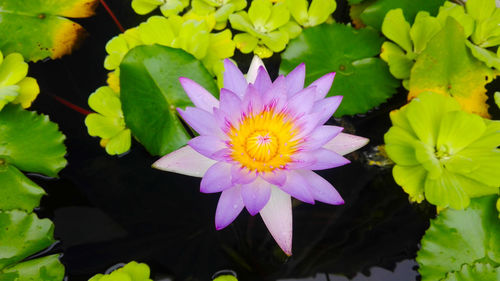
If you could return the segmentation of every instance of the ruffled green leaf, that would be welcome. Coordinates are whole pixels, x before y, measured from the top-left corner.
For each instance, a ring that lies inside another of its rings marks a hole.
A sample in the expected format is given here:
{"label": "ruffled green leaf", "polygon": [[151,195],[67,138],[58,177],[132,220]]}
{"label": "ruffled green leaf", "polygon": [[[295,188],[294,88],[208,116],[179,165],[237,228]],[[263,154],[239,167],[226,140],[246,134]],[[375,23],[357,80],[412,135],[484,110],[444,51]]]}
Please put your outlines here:
{"label": "ruffled green leaf", "polygon": [[437,93],[454,97],[461,105],[464,110],[485,117],[489,116],[486,103],[487,97],[485,94],[486,90],[483,85],[491,81],[495,74],[494,71],[473,57],[466,46],[463,28],[453,18],[449,17],[444,28],[429,41],[426,48],[417,59],[411,71],[409,100],[423,92],[430,91]]}
{"label": "ruffled green leaf", "polygon": [[109,70],[113,70],[117,68],[120,64],[123,58],[128,51],[134,47],[142,44],[142,42],[137,28],[132,28],[127,30],[123,33],[111,39],[106,45],[105,49],[108,54],[105,59],[104,63],[104,67]]}
{"label": "ruffled green leaf", "polygon": [[491,17],[494,12],[496,8],[495,1],[493,0],[474,0],[470,1],[467,1],[465,4],[466,9],[468,14],[472,16],[476,21],[482,21],[487,19]]}
{"label": "ruffled green leaf", "polygon": [[219,276],[212,281],[238,281],[238,280],[235,276],[231,275],[223,275]]}
{"label": "ruffled green leaf", "polygon": [[65,271],[64,267],[59,260],[59,255],[51,255],[44,257],[38,258],[26,261],[7,268],[0,273],[0,280],[11,281],[9,280],[22,281],[42,280],[45,281],[60,281],[64,279]]}
{"label": "ruffled green leaf", "polygon": [[410,34],[411,40],[413,44],[413,53],[420,54],[426,47],[428,42],[432,38],[441,30],[442,26],[437,18],[430,16],[428,12],[422,11],[424,12],[419,12],[416,16],[415,21],[410,30]]}
{"label": "ruffled green leaf", "polygon": [[403,9],[395,9],[389,11],[386,15],[382,24],[382,31],[385,36],[403,48],[407,52],[413,52],[413,45],[410,36],[410,24],[406,20],[403,14]]}
{"label": "ruffled green leaf", "polygon": [[499,57],[494,53],[484,48],[482,48],[476,45],[471,43],[470,41],[466,41],[466,43],[470,50],[473,56],[477,59],[485,63],[488,67],[492,67],[498,69],[496,70],[500,70],[500,57]]}
{"label": "ruffled green leaf", "polygon": [[66,165],[66,161],[64,157],[66,150],[63,142],[65,138],[63,134],[58,131],[58,126],[54,123],[50,122],[47,116],[43,115],[39,115],[33,112],[22,110],[19,106],[11,105],[7,105],[0,113],[0,158],[23,171],[41,173],[45,175],[55,177],[60,170]]}
{"label": "ruffled green leaf", "polygon": [[132,261],[125,265],[125,266],[114,271],[109,274],[104,275],[102,274],[97,274],[88,281],[153,281],[150,278],[150,270],[148,266],[143,263],[139,263]]}
{"label": "ruffled green leaf", "polygon": [[474,281],[478,280],[485,281],[495,281],[500,280],[500,267],[494,267],[489,264],[477,263],[471,265],[465,264],[467,265],[462,266],[461,270],[456,272],[450,272],[447,276],[443,281]]}
{"label": "ruffled green leaf", "polygon": [[475,24],[474,20],[471,16],[466,13],[464,7],[448,1],[447,0],[439,10],[437,17],[436,17],[442,26],[446,25],[447,18],[450,17],[454,18],[464,29],[464,33],[467,38],[473,33]]}
{"label": "ruffled green leaf", "polygon": [[306,0],[287,0],[285,1],[290,12],[294,19],[301,25],[305,27],[310,27],[318,25],[325,22],[328,18],[335,10],[337,5],[335,0],[312,0],[310,6]]}
{"label": "ruffled green leaf", "polygon": [[496,147],[500,146],[500,122],[483,119],[479,116],[462,111],[459,104],[453,98],[427,92],[420,95],[403,108],[391,113],[391,118],[393,125],[385,135],[386,150],[388,157],[396,163],[393,173],[395,179],[409,195],[411,200],[422,200],[424,196],[431,203],[441,207],[451,207],[457,209],[462,209],[468,206],[470,198],[499,193],[500,179],[497,175],[500,168],[500,150]]}
{"label": "ruffled green leaf", "polygon": [[4,210],[21,209],[30,212],[39,205],[41,197],[45,194],[45,191],[35,183],[29,179],[17,169],[10,165],[0,164],[0,195],[0,210]]}
{"label": "ruffled green leaf", "polygon": [[133,0],[131,4],[133,9],[137,14],[144,15],[149,13],[159,7],[162,13],[166,17],[170,17],[168,16],[176,15],[183,11],[185,7],[189,6],[189,1],[185,0]]}
{"label": "ruffled green leaf", "polygon": [[[422,276],[422,281],[429,281],[440,280],[446,277],[448,273],[457,272],[461,270],[463,265],[472,265],[479,261],[486,263],[495,264],[496,260],[500,251],[500,247],[491,247],[499,244],[500,236],[500,225],[498,222],[498,213],[495,207],[497,196],[490,196],[472,200],[470,206],[464,210],[457,210],[449,209],[445,210],[435,219],[431,221],[431,225],[422,239],[421,244],[422,246],[417,255],[417,260],[420,266],[419,271]],[[459,272],[457,276],[462,275]]]}
{"label": "ruffled green leaf", "polygon": [[24,59],[20,53],[11,53],[4,58],[2,53],[0,50],[0,111],[8,103],[20,104],[25,108],[29,107],[39,93],[40,92],[39,87],[35,79],[30,77],[26,77],[28,70],[28,64],[24,62]]}
{"label": "ruffled green leaf", "polygon": [[498,108],[499,107],[500,109],[500,92],[495,92],[494,97],[495,102]]}
{"label": "ruffled green leaf", "polygon": [[27,60],[36,61],[49,57],[55,59],[72,52],[81,37],[86,32],[80,25],[63,17],[77,18],[88,17],[94,15],[94,10],[98,3],[98,0],[54,0],[50,1],[36,0],[25,1],[9,0],[3,0],[0,12],[0,50],[7,54],[15,52],[21,53]]}
{"label": "ruffled green leaf", "polygon": [[[342,116],[348,114],[364,113],[383,102],[394,93],[398,83],[389,72],[387,65],[382,60],[372,57],[378,54],[383,40],[374,29],[364,29],[356,30],[352,27],[341,24],[325,24],[306,29],[295,39],[291,42],[286,50],[282,55],[282,61],[280,67],[280,73],[288,73],[299,64],[303,62],[311,69],[316,71],[306,73],[306,84],[312,82],[323,75],[332,72],[336,72],[335,83],[327,96],[344,95],[344,100],[334,116]],[[335,46],[329,49],[324,46]]]}
{"label": "ruffled green leaf", "polygon": [[425,1],[403,0],[379,0],[377,1],[369,2],[363,6],[363,10],[359,16],[360,20],[366,25],[373,27],[376,29],[380,30],[385,16],[390,10],[400,8],[403,10],[405,18],[409,20],[410,24],[413,23],[416,14],[420,11],[427,11],[432,15],[436,15],[439,7],[446,1],[444,0],[429,0]]}
{"label": "ruffled green leaf", "polygon": [[217,86],[212,77],[199,61],[184,51],[162,46],[139,46],[129,52],[120,66],[121,101],[126,123],[134,135],[146,148],[152,155],[164,155],[186,144],[190,137],[184,128],[177,115],[176,108],[183,108],[192,104],[178,81],[179,77],[186,77],[195,81],[212,93],[218,93]]}
{"label": "ruffled green leaf", "polygon": [[0,272],[9,267],[19,262],[27,257],[40,251],[54,243],[53,234],[54,227],[52,222],[47,219],[40,219],[34,214],[28,214],[22,211],[16,210],[10,211],[0,211]]}
{"label": "ruffled green leaf", "polygon": [[402,79],[409,79],[411,68],[413,66],[414,62],[410,59],[408,57],[401,48],[392,42],[387,41],[382,44],[380,57],[388,63],[390,72],[395,78]]}

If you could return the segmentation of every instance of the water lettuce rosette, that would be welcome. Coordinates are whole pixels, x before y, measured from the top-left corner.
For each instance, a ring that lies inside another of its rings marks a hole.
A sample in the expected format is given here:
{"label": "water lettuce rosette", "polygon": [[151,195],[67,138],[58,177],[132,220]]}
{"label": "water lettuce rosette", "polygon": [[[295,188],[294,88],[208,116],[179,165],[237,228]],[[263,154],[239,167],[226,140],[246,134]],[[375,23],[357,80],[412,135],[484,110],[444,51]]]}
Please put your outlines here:
{"label": "water lettuce rosette", "polygon": [[393,111],[390,115],[393,125],[385,135],[386,150],[388,155],[396,164],[393,169],[393,174],[396,181],[409,195],[412,201],[421,202],[424,198],[431,203],[443,208],[450,207],[457,209],[466,208],[470,202],[470,198],[499,193],[500,179],[497,174],[500,169],[500,122],[489,120],[462,110],[459,103],[454,98],[428,92],[422,94],[415,98],[407,105],[398,110]]}
{"label": "water lettuce rosette", "polygon": [[326,74],[304,89],[305,65],[301,64],[286,76],[280,75],[273,83],[259,57],[255,57],[246,78],[230,60],[225,60],[224,87],[220,90],[220,101],[195,82],[186,78],[180,78],[180,82],[195,106],[178,110],[183,119],[200,135],[189,141],[188,145],[161,158],[153,166],[159,169],[193,176],[202,177],[200,189],[203,193],[221,193],[215,216],[215,225],[218,230],[230,224],[245,207],[252,216],[259,213],[275,240],[286,254],[291,255],[292,245],[292,217],[291,196],[304,202],[312,204],[317,201],[335,205],[344,203],[343,199],[330,183],[312,171],[332,168],[347,164],[349,160],[341,156],[365,145],[369,139],[341,133],[343,128],[324,124],[333,114],[342,100],[341,95],[325,98],[333,82],[334,73]]}

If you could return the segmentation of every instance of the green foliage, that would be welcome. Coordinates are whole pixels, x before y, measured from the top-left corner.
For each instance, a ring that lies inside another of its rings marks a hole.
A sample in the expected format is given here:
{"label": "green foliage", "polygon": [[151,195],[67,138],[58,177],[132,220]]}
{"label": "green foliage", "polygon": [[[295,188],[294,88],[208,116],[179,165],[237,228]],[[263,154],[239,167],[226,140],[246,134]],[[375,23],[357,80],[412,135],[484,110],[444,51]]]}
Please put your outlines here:
{"label": "green foliage", "polygon": [[58,259],[58,255],[47,256],[22,262],[22,260],[40,251],[54,243],[53,232],[54,227],[51,221],[47,219],[40,219],[34,214],[30,214],[19,210],[5,211],[0,211],[0,280],[24,280],[61,281],[64,277],[64,268]]}
{"label": "green foliage", "polygon": [[366,112],[372,108],[382,103],[396,91],[397,82],[389,72],[386,64],[380,59],[373,57],[378,54],[383,40],[375,30],[369,28],[357,30],[349,26],[335,23],[336,24],[325,24],[304,30],[300,36],[291,42],[288,48],[282,55],[282,62],[280,66],[280,73],[287,73],[303,61],[309,70],[313,71],[306,71],[306,84],[310,83],[325,74],[336,71],[335,81],[328,95],[343,95],[344,98],[341,105],[334,115],[338,117],[348,114],[348,115]]}
{"label": "green foliage", "polygon": [[499,276],[500,254],[500,226],[495,206],[496,196],[489,196],[472,200],[470,206],[464,210],[447,209],[440,213],[438,217],[431,221],[431,225],[422,239],[421,248],[417,255],[417,260],[420,266],[419,271],[422,276],[422,281],[432,281],[437,280],[454,281],[479,280],[483,281],[498,280],[491,276]]}
{"label": "green foliage", "polygon": [[396,164],[393,170],[393,174],[396,181],[409,195],[411,200],[420,202],[425,198],[431,203],[440,207],[451,207],[457,209],[462,209],[468,206],[471,198],[499,193],[500,179],[497,174],[500,169],[500,152],[497,148],[500,144],[500,121],[491,121],[460,110],[460,105],[452,98],[432,93],[423,93],[402,108],[391,113],[391,118],[393,125],[384,136],[387,154]]}
{"label": "green foliage", "polygon": [[313,0],[310,6],[306,0],[285,0],[288,8],[293,18],[301,25],[305,27],[310,27],[318,25],[325,22],[335,10],[337,5],[335,0]]}
{"label": "green foliage", "polygon": [[4,210],[21,209],[30,212],[39,205],[41,197],[45,194],[44,190],[21,173],[18,169],[11,165],[4,164],[0,164],[0,194],[3,194],[0,198],[0,210]]}
{"label": "green foliage", "polygon": [[89,281],[153,281],[150,278],[150,270],[148,266],[143,263],[139,263],[132,261],[127,264],[123,267],[113,271],[109,274],[104,275],[102,274],[98,274],[92,277]]}
{"label": "green foliage", "polygon": [[460,271],[453,272],[448,274],[446,278],[442,281],[474,281],[478,280],[485,281],[496,281],[500,280],[500,266],[496,268],[488,264],[477,263],[473,265],[464,264]]}
{"label": "green foliage", "polygon": [[391,74],[395,77],[403,80],[403,85],[408,89],[408,81],[410,76],[410,72],[416,58],[426,47],[429,40],[435,36],[441,29],[441,25],[437,19],[430,16],[428,12],[419,12],[416,16],[415,21],[412,27],[406,20],[401,9],[395,9],[389,11],[385,17],[382,26],[382,33],[393,42],[385,41],[382,46],[380,57],[388,63]]}
{"label": "green foliage", "polygon": [[129,150],[131,145],[131,134],[130,130],[126,128],[120,101],[119,94],[115,92],[109,87],[101,87],[89,96],[89,106],[98,113],[88,114],[85,120],[89,135],[102,138],[101,145],[105,148],[107,153],[111,155],[121,154]]}
{"label": "green foliage", "polygon": [[134,135],[146,148],[152,155],[164,155],[186,144],[190,138],[177,115],[176,108],[184,108],[192,104],[178,81],[179,77],[186,77],[195,81],[212,93],[218,93],[217,86],[209,73],[198,60],[184,51],[163,46],[139,46],[130,51],[124,59],[120,67],[121,71],[120,77],[122,106],[126,123]]}
{"label": "green foliage", "polygon": [[[377,1],[368,1],[360,4],[361,10],[357,12],[359,15],[359,20],[361,20],[363,24],[374,28],[380,30],[385,16],[390,10],[399,8],[402,9],[404,16],[412,23],[419,11],[427,11],[432,15],[436,15],[439,7],[446,1],[444,0],[423,0],[419,1],[411,0],[379,0]],[[351,9],[356,8],[354,5]],[[351,4],[356,4],[351,2],[350,0]],[[358,2],[360,1],[353,1]]]}
{"label": "green foliage", "polygon": [[11,0],[3,0],[0,12],[0,50],[7,54],[14,52],[20,52],[27,60],[36,61],[49,57],[55,59],[72,52],[81,36],[85,31],[80,25],[63,17],[79,18],[93,15],[97,0],[54,0],[50,1],[36,0],[25,1]]}
{"label": "green foliage", "polygon": [[290,20],[290,13],[287,7],[286,3],[280,2],[274,4],[269,0],[253,0],[248,11],[243,11],[230,15],[229,19],[232,28],[244,32],[235,35],[234,40],[238,49],[243,53],[248,53],[253,52],[261,58],[268,58],[275,52],[280,52],[284,50],[290,39],[296,37],[300,32],[300,27],[294,22]]}
{"label": "green foliage", "polygon": [[229,16],[235,12],[243,10],[247,5],[246,0],[226,0],[222,1],[214,0],[193,0],[191,4],[193,13],[203,16],[213,15],[216,22],[215,29],[220,30],[226,27]]}
{"label": "green foliage", "polygon": [[115,37],[108,42],[106,46],[107,55],[104,65],[106,69],[111,70],[117,69],[126,53],[135,46],[156,44],[176,48],[180,48],[193,55],[202,62],[212,75],[222,77],[221,67],[223,59],[233,56],[235,47],[235,43],[231,40],[232,34],[228,29],[218,33],[210,33],[210,28],[206,21],[199,21],[191,19],[187,20],[178,16],[173,16],[169,18],[158,16],[153,16],[137,27],[127,30],[126,32]]}
{"label": "green foliage", "polygon": [[7,105],[0,113],[0,158],[9,165],[13,165],[19,169],[28,172],[40,173],[49,176],[55,177],[60,170],[66,165],[66,161],[64,157],[66,150],[63,144],[64,136],[58,129],[57,125],[49,121],[48,117],[44,115],[39,115],[34,112],[26,111],[15,105]]}
{"label": "green foliage", "polygon": [[39,88],[35,79],[31,77],[26,77],[28,70],[28,64],[24,62],[22,55],[18,53],[11,53],[4,58],[2,53],[0,50],[0,112],[7,103],[20,104],[25,108],[29,107],[39,93]]}
{"label": "green foliage", "polygon": [[448,17],[445,26],[427,43],[427,47],[422,52],[417,59],[411,71],[409,99],[413,98],[423,92],[430,91],[454,97],[461,105],[465,111],[477,114],[484,117],[489,117],[486,102],[487,98],[484,86],[496,76],[496,72],[489,68],[483,63],[472,56],[467,48],[464,34],[464,30],[453,17]]}
{"label": "green foliage", "polygon": [[149,13],[159,7],[162,14],[166,17],[179,14],[181,12],[189,5],[189,0],[132,0],[131,4],[133,9],[137,14],[144,15]]}

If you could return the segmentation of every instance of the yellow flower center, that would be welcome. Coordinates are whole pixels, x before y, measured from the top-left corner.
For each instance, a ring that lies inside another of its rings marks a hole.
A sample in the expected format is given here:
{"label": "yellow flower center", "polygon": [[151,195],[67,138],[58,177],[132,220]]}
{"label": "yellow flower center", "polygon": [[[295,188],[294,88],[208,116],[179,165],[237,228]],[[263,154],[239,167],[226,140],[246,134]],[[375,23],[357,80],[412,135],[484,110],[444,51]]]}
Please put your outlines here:
{"label": "yellow flower center", "polygon": [[287,164],[291,162],[293,154],[297,152],[303,140],[295,137],[299,131],[292,119],[284,113],[275,113],[273,109],[267,109],[258,114],[244,116],[239,122],[238,126],[232,126],[228,133],[230,139],[229,144],[232,150],[231,156],[234,161],[239,162],[241,166],[253,171],[266,172],[285,168]]}

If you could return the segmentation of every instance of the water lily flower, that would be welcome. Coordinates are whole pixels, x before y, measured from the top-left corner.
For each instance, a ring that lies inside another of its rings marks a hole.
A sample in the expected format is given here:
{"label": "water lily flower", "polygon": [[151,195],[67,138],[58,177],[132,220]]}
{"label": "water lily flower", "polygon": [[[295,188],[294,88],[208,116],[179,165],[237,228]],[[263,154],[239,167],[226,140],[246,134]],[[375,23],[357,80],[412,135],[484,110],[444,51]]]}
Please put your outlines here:
{"label": "water lily flower", "polygon": [[178,110],[182,118],[200,135],[189,141],[188,145],[165,156],[153,164],[154,168],[202,178],[200,189],[203,193],[222,192],[218,204],[215,217],[215,226],[218,231],[230,224],[245,207],[251,215],[260,214],[265,224],[280,247],[286,254],[291,255],[292,245],[292,214],[291,197],[312,204],[317,201],[335,205],[344,203],[343,199],[330,183],[312,171],[332,168],[347,164],[349,160],[341,156],[362,147],[369,141],[365,138],[341,133],[343,128],[324,124],[333,114],[341,102],[342,96],[325,97],[329,91],[334,78],[334,73],[328,73],[304,89],[305,65],[301,64],[286,76],[281,75],[272,82],[261,60],[255,55],[246,78],[230,60],[225,60],[224,86],[218,100],[202,87],[190,79],[180,77],[180,82],[195,106]]}

